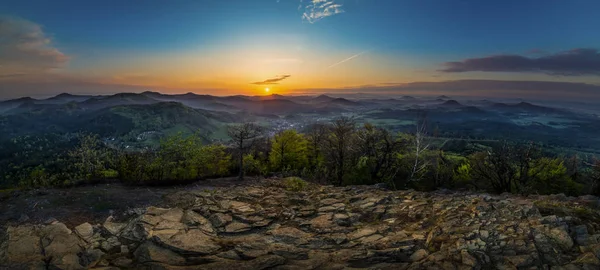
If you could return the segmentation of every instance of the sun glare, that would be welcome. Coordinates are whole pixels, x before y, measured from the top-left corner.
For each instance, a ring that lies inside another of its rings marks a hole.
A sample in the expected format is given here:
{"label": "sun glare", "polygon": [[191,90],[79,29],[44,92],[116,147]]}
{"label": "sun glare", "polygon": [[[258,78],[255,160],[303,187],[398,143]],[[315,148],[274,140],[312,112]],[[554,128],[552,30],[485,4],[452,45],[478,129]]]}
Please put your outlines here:
{"label": "sun glare", "polygon": [[265,88],[265,92],[268,92],[266,93],[270,92],[270,88]]}

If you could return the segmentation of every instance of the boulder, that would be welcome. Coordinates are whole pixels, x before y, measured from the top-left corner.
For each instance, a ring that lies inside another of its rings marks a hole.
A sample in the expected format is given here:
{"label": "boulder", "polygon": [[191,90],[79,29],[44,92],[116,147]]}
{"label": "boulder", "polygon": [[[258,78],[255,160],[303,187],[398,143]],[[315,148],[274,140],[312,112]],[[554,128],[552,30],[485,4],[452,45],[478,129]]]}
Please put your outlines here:
{"label": "boulder", "polygon": [[182,222],[188,226],[189,227],[196,227],[205,232],[211,234],[215,232],[215,231],[211,223],[208,219],[201,215],[193,211],[189,210],[185,212]]}
{"label": "boulder", "polygon": [[410,256],[410,261],[413,262],[417,262],[422,260],[426,258],[429,254],[425,249],[420,249],[416,251]]}
{"label": "boulder", "polygon": [[225,226],[225,232],[230,233],[237,233],[249,231],[251,228],[251,226],[245,223],[238,222],[234,222],[229,224]]}
{"label": "boulder", "polygon": [[81,257],[80,261],[83,266],[87,268],[92,268],[96,266],[102,259],[105,254],[105,253],[100,250],[96,249],[90,249],[85,251],[84,251]]}
{"label": "boulder", "polygon": [[148,215],[159,216],[169,211],[169,209],[156,207],[152,206],[151,206],[146,209],[146,214]]}
{"label": "boulder", "polygon": [[294,227],[290,227],[286,226],[287,227],[280,227],[272,230],[267,233],[272,235],[275,240],[279,242],[297,245],[303,244],[307,242],[312,236],[312,234],[303,231]]}
{"label": "boulder", "polygon": [[155,262],[162,263],[170,265],[185,265],[186,261],[183,257],[176,253],[168,249],[162,248],[158,246],[151,242],[147,241],[141,245],[135,250],[134,255],[137,262],[144,264],[144,263]]}
{"label": "boulder", "polygon": [[186,254],[190,254],[205,255],[214,253],[220,249],[220,248],[210,236],[197,229],[191,229],[187,231],[183,230],[178,232],[173,235],[157,235],[153,239],[162,245],[179,253]]}
{"label": "boulder", "polygon": [[127,225],[126,223],[119,223],[113,222],[114,218],[111,216],[109,216],[104,223],[103,226],[107,231],[114,235],[118,235]]}
{"label": "boulder", "polygon": [[9,263],[19,263],[42,262],[44,257],[40,239],[37,227],[33,226],[20,226],[18,227],[8,227],[7,230],[8,239],[6,245],[6,256]]}
{"label": "boulder", "polygon": [[354,240],[359,239],[363,237],[369,236],[374,234],[377,233],[377,230],[372,228],[364,228],[359,230],[358,230],[348,235],[348,237],[350,240]]}
{"label": "boulder", "polygon": [[182,209],[178,208],[172,208],[174,209],[169,209],[169,210],[161,214],[160,217],[164,220],[170,221],[176,223],[180,223],[184,213]]}
{"label": "boulder", "polygon": [[251,205],[247,203],[235,201],[230,201],[229,203],[229,207],[232,211],[234,213],[239,213],[237,214],[244,213],[250,213],[255,211],[255,209],[251,207]]}
{"label": "boulder", "polygon": [[311,220],[310,223],[311,227],[317,230],[318,230],[326,228],[330,228],[332,225],[332,215],[330,214],[323,214]]}
{"label": "boulder", "polygon": [[80,263],[78,255],[76,255],[83,251],[82,247],[86,245],[75,234],[62,223],[53,223],[55,224],[47,225],[40,230],[42,247],[43,248],[45,257],[50,259],[50,264],[62,269],[83,269],[83,267]]}
{"label": "boulder", "polygon": [[232,221],[232,217],[229,215],[221,213],[216,213],[212,215],[211,215],[209,219],[214,227],[218,228],[223,227]]}
{"label": "boulder", "polygon": [[559,228],[554,228],[550,230],[547,236],[551,239],[561,248],[566,251],[570,250],[573,246],[574,245],[573,240],[565,229],[561,227],[557,227]]}
{"label": "boulder", "polygon": [[91,239],[94,233],[94,230],[92,225],[86,222],[76,227],[75,228],[76,233],[83,239],[87,241],[87,240]]}
{"label": "boulder", "polygon": [[113,236],[112,236],[101,242],[101,249],[109,253],[114,253],[120,250],[121,243],[117,237]]}

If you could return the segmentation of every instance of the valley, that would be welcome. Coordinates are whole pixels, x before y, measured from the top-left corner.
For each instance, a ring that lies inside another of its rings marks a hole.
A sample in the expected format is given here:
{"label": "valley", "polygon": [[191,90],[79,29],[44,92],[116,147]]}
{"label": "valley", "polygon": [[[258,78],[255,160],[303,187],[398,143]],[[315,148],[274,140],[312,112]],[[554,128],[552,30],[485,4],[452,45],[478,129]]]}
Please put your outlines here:
{"label": "valley", "polygon": [[256,96],[229,96],[225,97],[193,94],[169,95],[152,92],[127,93],[105,96],[83,96],[62,94],[46,99],[22,98],[0,102],[0,140],[6,140],[16,136],[34,135],[42,133],[74,134],[80,132],[98,134],[106,141],[119,148],[140,149],[156,147],[161,138],[178,133],[191,134],[198,132],[205,142],[227,142],[226,127],[231,124],[251,121],[257,122],[266,127],[271,135],[281,130],[293,128],[301,131],[313,123],[325,123],[340,116],[353,117],[359,123],[369,123],[386,128],[393,132],[413,132],[417,121],[426,121],[429,135],[446,139],[536,141],[560,151],[571,151],[587,153],[600,153],[600,138],[594,135],[600,133],[600,112],[584,113],[541,104],[539,105],[523,101],[515,103],[485,100],[454,100],[447,96],[431,97],[366,98],[355,99],[325,95],[315,96],[284,96],[280,95]]}

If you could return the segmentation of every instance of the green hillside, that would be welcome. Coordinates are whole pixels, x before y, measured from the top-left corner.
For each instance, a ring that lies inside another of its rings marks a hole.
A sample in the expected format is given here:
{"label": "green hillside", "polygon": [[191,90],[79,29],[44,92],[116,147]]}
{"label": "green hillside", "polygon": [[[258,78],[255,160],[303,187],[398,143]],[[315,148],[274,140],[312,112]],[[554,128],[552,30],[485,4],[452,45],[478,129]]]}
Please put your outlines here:
{"label": "green hillside", "polygon": [[110,138],[111,140],[153,146],[161,137],[179,133],[190,134],[198,132],[205,142],[223,138],[225,124],[234,121],[234,116],[224,112],[212,112],[191,108],[176,102],[165,102],[145,105],[120,105],[95,111],[75,109],[71,104],[50,107],[13,115],[5,115],[0,117],[0,124],[1,138],[6,139],[18,136],[30,135],[42,133],[71,133],[84,132],[97,134],[104,138]]}

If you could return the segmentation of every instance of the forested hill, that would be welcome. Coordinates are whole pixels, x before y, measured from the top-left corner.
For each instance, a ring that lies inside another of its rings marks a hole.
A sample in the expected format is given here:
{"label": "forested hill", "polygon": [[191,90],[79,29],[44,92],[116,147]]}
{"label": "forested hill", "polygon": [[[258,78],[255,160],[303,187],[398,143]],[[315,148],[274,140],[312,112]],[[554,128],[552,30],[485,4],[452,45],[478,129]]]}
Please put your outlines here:
{"label": "forested hill", "polygon": [[70,102],[66,104],[45,106],[25,112],[0,116],[1,139],[8,139],[20,136],[44,133],[55,133],[66,134],[82,132],[97,134],[103,137],[109,137],[120,138],[126,136],[135,137],[144,132],[152,131],[161,133],[172,134],[179,132],[192,133],[198,130],[203,131],[207,141],[211,139],[210,135],[218,131],[226,123],[233,122],[237,118],[233,114],[191,108],[176,102],[162,102],[143,105],[120,105],[94,110],[83,108],[77,103]]}

